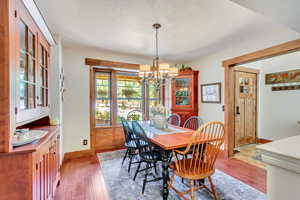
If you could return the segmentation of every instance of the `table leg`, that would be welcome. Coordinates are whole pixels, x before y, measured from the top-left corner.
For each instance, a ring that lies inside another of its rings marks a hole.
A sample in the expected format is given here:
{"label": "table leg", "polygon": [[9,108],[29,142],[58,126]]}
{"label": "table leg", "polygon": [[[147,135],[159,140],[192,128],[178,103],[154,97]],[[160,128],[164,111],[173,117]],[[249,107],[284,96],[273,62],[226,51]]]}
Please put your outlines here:
{"label": "table leg", "polygon": [[163,194],[163,200],[167,200],[168,198],[169,191],[168,188],[168,167],[169,161],[168,163],[169,157],[169,153],[167,151],[163,151],[162,154],[162,170],[163,186],[162,196]]}

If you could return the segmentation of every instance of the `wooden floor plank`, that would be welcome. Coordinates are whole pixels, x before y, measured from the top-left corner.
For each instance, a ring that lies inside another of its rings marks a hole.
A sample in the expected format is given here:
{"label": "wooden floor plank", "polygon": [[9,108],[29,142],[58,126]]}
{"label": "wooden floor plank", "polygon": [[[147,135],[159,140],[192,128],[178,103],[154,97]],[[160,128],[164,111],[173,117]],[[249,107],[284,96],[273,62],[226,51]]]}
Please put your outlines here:
{"label": "wooden floor plank", "polygon": [[[78,159],[69,160],[63,163],[61,174],[62,174],[61,185],[58,187],[54,200],[108,200],[109,195],[108,194],[98,161],[97,157],[95,155],[94,157],[76,158]],[[245,183],[265,193],[266,191],[266,170],[263,169],[236,159],[226,159],[225,154],[221,154],[218,159],[216,164],[216,168],[235,178],[240,180]]]}

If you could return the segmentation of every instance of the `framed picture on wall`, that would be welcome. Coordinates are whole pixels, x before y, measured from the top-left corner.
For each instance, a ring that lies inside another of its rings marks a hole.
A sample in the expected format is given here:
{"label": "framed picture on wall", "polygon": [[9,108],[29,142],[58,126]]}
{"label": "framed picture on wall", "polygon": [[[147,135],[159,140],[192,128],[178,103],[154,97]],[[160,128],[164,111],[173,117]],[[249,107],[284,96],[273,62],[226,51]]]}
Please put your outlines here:
{"label": "framed picture on wall", "polygon": [[202,84],[201,87],[201,102],[204,103],[221,103],[221,84],[219,81],[218,83]]}

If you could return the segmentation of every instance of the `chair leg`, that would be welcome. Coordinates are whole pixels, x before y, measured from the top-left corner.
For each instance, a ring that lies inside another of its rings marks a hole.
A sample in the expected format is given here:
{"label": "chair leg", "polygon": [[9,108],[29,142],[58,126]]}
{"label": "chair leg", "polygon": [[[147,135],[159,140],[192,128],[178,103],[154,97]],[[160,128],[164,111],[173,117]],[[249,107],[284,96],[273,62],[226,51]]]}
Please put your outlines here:
{"label": "chair leg", "polygon": [[199,186],[204,185],[205,181],[205,179],[202,179],[198,180],[198,182]]}
{"label": "chair leg", "polygon": [[168,183],[169,188],[171,188],[172,184],[173,186],[175,174],[173,172],[173,176],[172,174],[171,179],[169,176],[169,185]]}
{"label": "chair leg", "polygon": [[170,173],[168,169],[167,171],[167,180],[169,183],[170,179]]}
{"label": "chair leg", "polygon": [[171,154],[169,159],[169,163],[173,162],[172,161],[173,155]]}
{"label": "chair leg", "polygon": [[131,150],[130,149],[129,155],[130,153],[130,160],[128,168],[128,173],[130,173],[131,166],[133,157]]}
{"label": "chair leg", "polygon": [[135,181],[137,175],[140,169],[141,165],[142,162],[140,161],[136,170],[133,180]]}
{"label": "chair leg", "polygon": [[147,168],[145,173],[144,182],[143,180],[142,194],[144,194],[145,186],[146,186],[148,173],[149,171],[148,172],[149,168],[148,170],[149,166],[149,165],[147,162],[146,168]]}
{"label": "chair leg", "polygon": [[212,192],[215,200],[218,200],[218,196],[216,191],[215,188],[215,187],[210,176],[208,177]]}
{"label": "chair leg", "polygon": [[191,194],[191,199],[194,200],[195,200],[195,195],[194,190],[195,190],[194,186],[195,182],[194,180],[191,180],[191,192],[190,196]]}
{"label": "chair leg", "polygon": [[130,150],[127,149],[122,161],[122,165],[123,165],[126,158],[128,154],[128,151]]}
{"label": "chair leg", "polygon": [[157,171],[157,164],[156,166],[157,163],[155,161],[154,166],[155,174],[157,175],[158,174]]}

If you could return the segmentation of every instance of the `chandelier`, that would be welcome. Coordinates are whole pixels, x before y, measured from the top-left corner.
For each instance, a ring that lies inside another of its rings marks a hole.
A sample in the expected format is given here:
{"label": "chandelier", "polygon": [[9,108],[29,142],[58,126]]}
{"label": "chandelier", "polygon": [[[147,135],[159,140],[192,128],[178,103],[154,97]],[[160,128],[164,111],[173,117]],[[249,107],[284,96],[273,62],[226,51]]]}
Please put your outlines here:
{"label": "chandelier", "polygon": [[166,63],[160,63],[159,57],[158,54],[158,29],[161,28],[161,24],[156,23],[152,25],[155,30],[155,37],[156,55],[153,60],[152,65],[148,65],[146,64],[140,65],[139,74],[140,77],[146,82],[152,82],[159,91],[160,87],[164,84],[166,79],[169,79],[173,77],[178,75],[178,68],[174,67],[170,67],[170,64]]}

